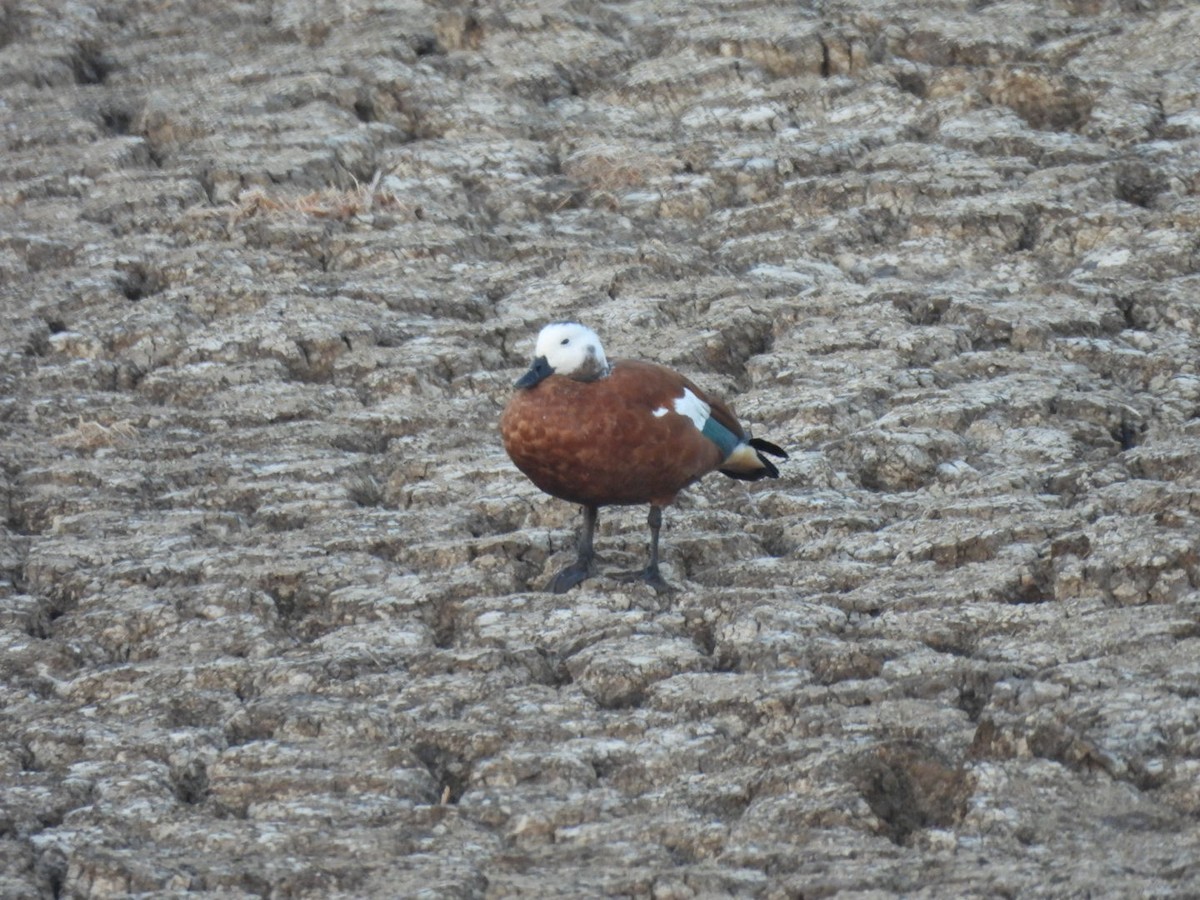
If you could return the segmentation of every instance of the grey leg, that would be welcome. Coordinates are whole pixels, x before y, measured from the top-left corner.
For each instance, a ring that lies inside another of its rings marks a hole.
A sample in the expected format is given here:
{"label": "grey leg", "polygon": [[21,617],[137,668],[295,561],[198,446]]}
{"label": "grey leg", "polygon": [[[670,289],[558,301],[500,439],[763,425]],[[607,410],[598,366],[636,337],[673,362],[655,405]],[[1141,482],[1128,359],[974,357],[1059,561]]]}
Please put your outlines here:
{"label": "grey leg", "polygon": [[677,590],[664,580],[659,570],[659,537],[662,521],[662,507],[651,504],[647,521],[650,532],[650,552],[648,565],[644,570],[633,572],[621,577],[622,581],[632,581],[641,580],[646,582],[659,594],[671,593]]}
{"label": "grey leg", "polygon": [[580,537],[576,561],[558,573],[546,588],[553,593],[563,593],[589,577],[594,556],[593,543],[595,527],[598,519],[598,507],[584,506],[584,523]]}

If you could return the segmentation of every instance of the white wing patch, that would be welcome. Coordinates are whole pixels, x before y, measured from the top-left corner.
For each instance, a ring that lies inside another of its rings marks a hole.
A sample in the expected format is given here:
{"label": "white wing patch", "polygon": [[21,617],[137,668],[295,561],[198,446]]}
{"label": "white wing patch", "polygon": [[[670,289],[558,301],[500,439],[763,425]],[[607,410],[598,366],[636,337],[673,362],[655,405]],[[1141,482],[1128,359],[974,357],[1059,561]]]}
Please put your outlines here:
{"label": "white wing patch", "polygon": [[668,413],[668,409],[665,407],[661,407],[652,411],[652,415],[656,417],[660,418]]}
{"label": "white wing patch", "polygon": [[698,430],[702,430],[709,418],[711,409],[709,405],[703,401],[686,387],[682,396],[674,400],[674,408],[677,413],[690,419]]}

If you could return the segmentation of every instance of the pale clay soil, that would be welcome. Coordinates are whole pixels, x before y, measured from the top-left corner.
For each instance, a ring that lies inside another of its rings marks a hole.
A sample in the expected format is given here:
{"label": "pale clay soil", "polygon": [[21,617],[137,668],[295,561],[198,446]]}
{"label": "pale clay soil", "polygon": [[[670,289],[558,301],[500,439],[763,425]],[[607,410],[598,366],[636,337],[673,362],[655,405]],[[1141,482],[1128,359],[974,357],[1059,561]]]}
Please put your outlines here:
{"label": "pale clay soil", "polygon": [[[0,897],[18,898],[206,895],[258,897],[1200,897],[1200,7],[1186,0],[663,2],[262,2],[9,0],[0,10],[0,802]],[[747,426],[792,452],[779,480],[746,485],[713,474],[665,512],[664,575],[681,590],[664,598],[604,575],[645,561],[645,508],[601,511],[601,574],[561,597],[540,590],[573,557],[579,509],[539,493],[503,455],[496,422],[543,323],[571,317],[598,330],[609,353],[668,364],[732,403]]]}

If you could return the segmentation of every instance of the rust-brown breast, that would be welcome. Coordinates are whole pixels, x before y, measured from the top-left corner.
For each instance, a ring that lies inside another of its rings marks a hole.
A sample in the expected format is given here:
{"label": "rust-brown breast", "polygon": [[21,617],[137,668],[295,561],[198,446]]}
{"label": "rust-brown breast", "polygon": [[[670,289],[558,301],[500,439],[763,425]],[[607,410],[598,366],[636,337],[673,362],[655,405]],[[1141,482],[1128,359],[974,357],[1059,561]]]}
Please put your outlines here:
{"label": "rust-brown breast", "polygon": [[[712,407],[712,415],[740,436],[745,434],[727,407],[706,397],[702,391],[678,373],[654,364],[616,359],[608,377],[592,382],[579,382],[560,375],[549,376],[533,388],[516,391],[500,419],[502,439],[509,457],[541,490],[567,501],[588,505],[669,504],[679,490],[717,468],[723,460],[718,446],[700,433],[691,420],[674,412],[673,403],[688,388]],[[654,416],[654,410],[668,409],[665,415]]]}

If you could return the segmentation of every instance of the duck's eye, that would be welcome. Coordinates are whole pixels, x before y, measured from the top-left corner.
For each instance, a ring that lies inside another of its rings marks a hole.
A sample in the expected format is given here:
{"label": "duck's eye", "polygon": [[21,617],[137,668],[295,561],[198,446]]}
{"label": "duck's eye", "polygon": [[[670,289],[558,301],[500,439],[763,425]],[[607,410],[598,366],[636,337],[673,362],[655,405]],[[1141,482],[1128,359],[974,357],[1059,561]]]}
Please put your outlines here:
{"label": "duck's eye", "polygon": [[564,346],[568,345],[570,341],[570,339],[569,338],[565,338],[561,340],[560,344]]}

